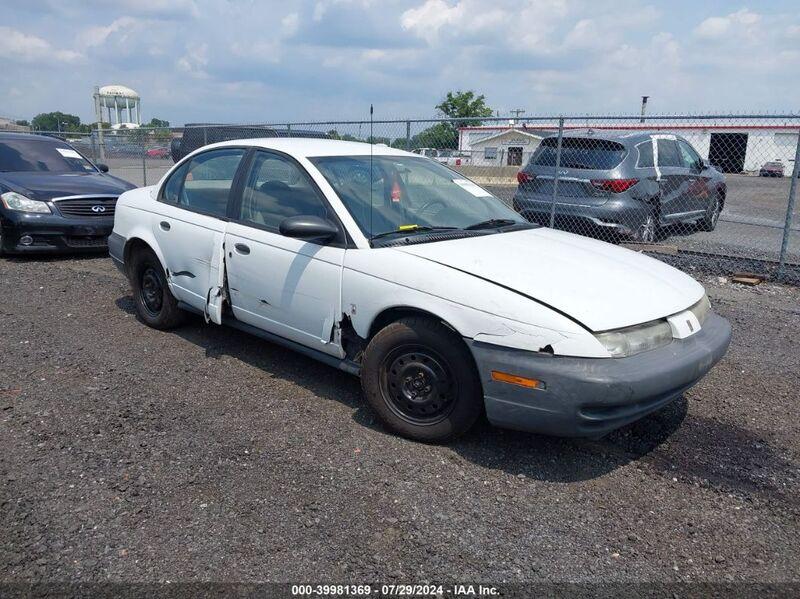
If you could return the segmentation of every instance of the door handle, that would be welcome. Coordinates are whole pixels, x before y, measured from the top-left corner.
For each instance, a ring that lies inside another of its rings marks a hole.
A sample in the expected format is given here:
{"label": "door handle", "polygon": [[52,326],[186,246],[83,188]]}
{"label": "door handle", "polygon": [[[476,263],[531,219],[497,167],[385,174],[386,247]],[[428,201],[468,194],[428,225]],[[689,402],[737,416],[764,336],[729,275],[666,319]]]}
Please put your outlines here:
{"label": "door handle", "polygon": [[246,255],[250,253],[250,249],[247,245],[240,243],[236,243],[234,247],[235,247],[236,251],[241,254]]}
{"label": "door handle", "polygon": [[165,231],[169,231],[171,227],[168,221],[161,221],[159,225],[161,229]]}

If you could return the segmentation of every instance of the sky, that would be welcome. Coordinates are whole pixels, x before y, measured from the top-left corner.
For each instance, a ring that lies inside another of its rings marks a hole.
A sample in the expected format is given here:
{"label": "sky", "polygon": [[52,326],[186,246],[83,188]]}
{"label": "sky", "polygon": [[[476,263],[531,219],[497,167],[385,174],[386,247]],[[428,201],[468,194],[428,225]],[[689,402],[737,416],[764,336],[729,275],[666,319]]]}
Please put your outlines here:
{"label": "sky", "polygon": [[649,3],[635,0],[103,0],[0,0],[0,116],[30,120],[36,113],[60,110],[93,122],[92,88],[96,85],[123,84],[140,93],[144,120],[157,117],[176,125],[188,122],[272,122],[368,118],[369,103],[375,104],[375,118],[423,118],[435,115],[435,106],[449,90],[471,90],[485,95],[488,105],[505,116],[513,109],[525,109],[528,115],[638,113],[641,94],[650,95],[650,113],[797,112],[800,107],[800,14],[796,0],[751,2],[684,0]]}

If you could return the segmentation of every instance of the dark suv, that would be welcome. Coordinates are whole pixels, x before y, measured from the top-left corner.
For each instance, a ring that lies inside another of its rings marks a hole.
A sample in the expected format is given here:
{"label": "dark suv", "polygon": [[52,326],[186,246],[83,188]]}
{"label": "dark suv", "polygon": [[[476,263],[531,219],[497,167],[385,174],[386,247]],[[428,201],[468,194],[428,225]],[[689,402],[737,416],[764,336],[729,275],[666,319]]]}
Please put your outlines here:
{"label": "dark suv", "polygon": [[699,155],[685,139],[676,135],[641,132],[633,133],[598,132],[590,130],[563,135],[560,160],[558,164],[558,183],[555,198],[553,193],[556,172],[558,139],[555,135],[544,138],[526,166],[518,174],[518,187],[513,200],[515,210],[531,221],[549,226],[552,210],[556,226],[573,229],[581,233],[598,231],[626,236],[647,243],[656,241],[661,227],[679,223],[697,223],[702,230],[710,231],[714,229],[725,203],[726,185],[724,176]]}

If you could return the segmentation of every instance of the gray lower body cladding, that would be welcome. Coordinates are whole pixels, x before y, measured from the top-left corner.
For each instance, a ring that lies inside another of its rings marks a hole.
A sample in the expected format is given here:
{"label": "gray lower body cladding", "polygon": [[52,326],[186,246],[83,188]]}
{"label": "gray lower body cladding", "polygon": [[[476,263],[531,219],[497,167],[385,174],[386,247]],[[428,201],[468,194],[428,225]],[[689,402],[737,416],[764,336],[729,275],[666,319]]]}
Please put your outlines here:
{"label": "gray lower body cladding", "polygon": [[[587,358],[565,357],[507,348],[466,340],[474,356],[483,385],[487,418],[495,426],[559,436],[580,437],[597,437],[635,421],[673,401],[705,375],[725,355],[731,339],[731,327],[724,318],[711,313],[698,333],[683,340],[675,340],[667,346],[625,358]],[[545,381],[546,389],[530,389],[492,380],[492,370]]]}

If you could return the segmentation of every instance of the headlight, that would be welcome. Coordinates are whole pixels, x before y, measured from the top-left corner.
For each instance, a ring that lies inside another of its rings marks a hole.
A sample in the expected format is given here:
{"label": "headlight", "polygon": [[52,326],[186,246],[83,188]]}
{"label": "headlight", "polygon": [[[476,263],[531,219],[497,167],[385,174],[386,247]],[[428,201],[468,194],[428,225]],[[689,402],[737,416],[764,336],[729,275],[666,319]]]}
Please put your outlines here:
{"label": "headlight", "polygon": [[696,316],[696,317],[701,326],[711,310],[711,306],[708,298],[706,294],[695,304],[688,309]]}
{"label": "headlight", "polygon": [[52,213],[49,207],[45,202],[30,199],[16,192],[7,192],[0,195],[3,205],[8,209],[22,212],[37,213]]}
{"label": "headlight", "polygon": [[596,338],[601,342],[612,357],[626,357],[663,346],[669,344],[673,337],[671,328],[668,322],[664,320],[659,320],[643,324],[596,334]]}

